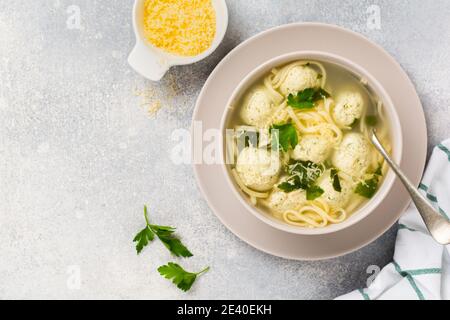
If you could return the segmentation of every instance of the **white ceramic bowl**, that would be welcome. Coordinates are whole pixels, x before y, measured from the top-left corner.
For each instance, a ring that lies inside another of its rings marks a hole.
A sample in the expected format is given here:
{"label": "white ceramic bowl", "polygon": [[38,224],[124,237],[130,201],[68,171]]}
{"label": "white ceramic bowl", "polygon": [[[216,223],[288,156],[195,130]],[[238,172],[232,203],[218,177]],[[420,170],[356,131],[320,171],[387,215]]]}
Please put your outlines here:
{"label": "white ceramic bowl", "polygon": [[[303,51],[286,54],[275,58],[263,64],[254,70],[244,78],[235,90],[229,100],[221,122],[221,131],[224,137],[226,137],[226,129],[233,112],[233,108],[248,88],[264,75],[268,74],[272,69],[297,60],[314,60],[328,62],[336,64],[361,77],[368,80],[368,85],[374,92],[377,97],[383,102],[384,110],[389,121],[390,132],[393,148],[392,156],[395,161],[400,164],[402,156],[403,145],[402,130],[397,112],[389,96],[378,81],[364,69],[351,61],[340,56],[324,52],[314,51]],[[226,165],[225,156],[226,152],[225,139],[222,139],[223,160],[222,165],[229,186],[237,197],[251,213],[268,225],[283,231],[295,234],[310,235],[319,235],[331,233],[350,227],[371,214],[384,199],[391,189],[395,180],[395,175],[390,169],[388,173],[375,196],[343,222],[338,224],[333,224],[324,228],[312,229],[293,226],[275,218],[263,210],[252,205],[248,197],[239,188],[235,182],[231,174],[229,165]]]}
{"label": "white ceramic bowl", "polygon": [[133,11],[133,25],[136,38],[136,44],[129,56],[128,61],[131,67],[137,72],[146,78],[153,81],[159,81],[172,66],[179,65],[185,65],[197,62],[205,58],[215,51],[222,41],[227,29],[228,23],[228,9],[225,0],[211,0],[216,13],[216,35],[210,48],[199,55],[191,57],[178,56],[164,51],[152,45],[145,37],[143,32],[144,20],[145,0],[135,0]]}

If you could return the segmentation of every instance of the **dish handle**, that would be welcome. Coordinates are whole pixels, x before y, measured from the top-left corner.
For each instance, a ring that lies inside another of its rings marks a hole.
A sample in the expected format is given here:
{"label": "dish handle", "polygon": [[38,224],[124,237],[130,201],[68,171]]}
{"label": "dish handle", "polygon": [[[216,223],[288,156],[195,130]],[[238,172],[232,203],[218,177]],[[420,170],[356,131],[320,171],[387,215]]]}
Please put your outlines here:
{"label": "dish handle", "polygon": [[143,42],[138,41],[130,54],[128,58],[128,62],[131,67],[137,72],[146,78],[153,81],[157,81],[161,80],[170,67],[167,62],[164,61],[164,59],[152,51],[149,47],[142,43]]}

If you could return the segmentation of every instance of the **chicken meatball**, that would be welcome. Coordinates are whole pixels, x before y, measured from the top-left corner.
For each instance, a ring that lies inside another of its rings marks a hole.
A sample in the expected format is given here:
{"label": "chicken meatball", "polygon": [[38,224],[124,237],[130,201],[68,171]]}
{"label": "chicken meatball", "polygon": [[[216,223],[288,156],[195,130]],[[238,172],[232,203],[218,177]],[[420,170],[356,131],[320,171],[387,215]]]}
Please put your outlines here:
{"label": "chicken meatball", "polygon": [[261,85],[253,90],[245,97],[241,111],[241,117],[245,124],[259,127],[263,127],[271,117],[275,109],[275,104],[265,89]]}
{"label": "chicken meatball", "polygon": [[364,102],[363,98],[360,93],[356,92],[345,92],[338,96],[336,100],[336,104],[333,110],[333,117],[337,124],[342,127],[348,127],[352,125],[355,121],[361,118],[363,112],[364,106]]}
{"label": "chicken meatball", "polygon": [[346,180],[340,179],[341,192],[335,190],[333,184],[330,174],[330,170],[327,170],[321,178],[318,183],[319,186],[324,192],[321,198],[325,200],[331,207],[336,208],[341,208],[345,207],[348,203],[351,197],[352,193],[352,184]]}
{"label": "chicken meatball", "polygon": [[276,152],[271,152],[265,149],[260,149],[253,147],[247,147],[239,154],[236,165],[236,170],[243,183],[248,187],[254,190],[263,192],[272,189],[276,183],[281,170],[281,163],[279,156]]}
{"label": "chicken meatball", "polygon": [[332,156],[332,164],[338,169],[354,177],[362,177],[366,172],[370,164],[370,156],[371,146],[368,140],[360,133],[349,133],[344,136],[342,143]]}
{"label": "chicken meatball", "polygon": [[275,212],[281,214],[288,210],[298,210],[305,205],[306,201],[306,192],[303,190],[298,190],[290,193],[286,193],[282,191],[276,190],[270,196],[268,200],[268,206]]}
{"label": "chicken meatball", "polygon": [[297,94],[298,92],[308,88],[313,88],[320,87],[321,81],[318,73],[313,69],[307,66],[296,66],[290,70],[280,88],[281,93],[286,96],[290,94]]}
{"label": "chicken meatball", "polygon": [[292,152],[292,158],[296,160],[307,161],[311,161],[318,164],[324,162],[328,157],[332,149],[332,144],[330,140],[326,137],[318,135],[306,135],[301,137],[299,143]]}

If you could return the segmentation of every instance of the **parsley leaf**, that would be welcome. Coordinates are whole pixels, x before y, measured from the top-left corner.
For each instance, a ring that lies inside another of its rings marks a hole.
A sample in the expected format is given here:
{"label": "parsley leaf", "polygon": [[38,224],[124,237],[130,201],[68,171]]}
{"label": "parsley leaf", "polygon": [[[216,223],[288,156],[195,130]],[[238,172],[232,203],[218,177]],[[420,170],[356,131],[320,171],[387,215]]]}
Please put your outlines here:
{"label": "parsley leaf", "polygon": [[155,236],[161,241],[172,254],[178,257],[189,257],[193,256],[191,252],[184,246],[178,238],[173,235],[175,228],[167,226],[163,226],[153,225],[149,223],[147,206],[144,206],[144,216],[146,223],[146,227],[135,236],[133,242],[137,242],[136,247],[137,254],[141,253],[144,247],[146,247],[150,242],[154,240]]}
{"label": "parsley leaf", "polygon": [[294,149],[298,142],[298,137],[297,132],[295,128],[292,123],[289,123],[281,125],[273,125],[270,129],[270,133],[272,136],[272,148],[276,150],[280,149],[286,152],[291,148]]}
{"label": "parsley leaf", "polygon": [[253,147],[257,147],[259,145],[260,133],[261,132],[250,130],[239,130],[237,133],[238,146],[241,148],[253,146]]}
{"label": "parsley leaf", "polygon": [[338,170],[336,169],[331,169],[330,176],[331,180],[332,178],[332,183],[334,190],[338,192],[342,192],[342,188],[340,183],[340,179],[338,174]]}
{"label": "parsley leaf", "polygon": [[380,163],[377,169],[374,173],[374,174],[378,176],[382,176],[383,175],[382,170],[382,164]]}
{"label": "parsley leaf", "polygon": [[307,194],[307,200],[311,200],[310,201],[314,200],[318,198],[324,194],[324,190],[321,188],[317,186],[311,186],[306,190]]}
{"label": "parsley leaf", "polygon": [[166,226],[164,226],[150,225],[151,229],[159,236],[169,236],[174,233],[176,229],[172,227]]}
{"label": "parsley leaf", "polygon": [[133,242],[137,242],[136,247],[137,254],[141,253],[144,247],[148,245],[148,243],[153,241],[155,237],[155,235],[150,226],[148,222],[148,215],[147,206],[144,206],[144,217],[146,221],[146,227],[141,231],[137,234],[133,240]]}
{"label": "parsley leaf", "polygon": [[197,273],[192,273],[185,270],[179,265],[170,261],[169,263],[158,268],[160,275],[167,279],[171,280],[180,289],[186,292],[190,289],[198,276],[208,271],[211,268],[208,267],[201,271]]}
{"label": "parsley leaf", "polygon": [[289,177],[286,182],[284,182],[278,185],[279,189],[287,193],[297,190],[301,189],[306,190],[314,185],[316,181],[322,174],[325,168],[321,165],[316,164],[310,161],[297,161],[287,167],[287,173]]}
{"label": "parsley leaf", "polygon": [[148,245],[148,243],[154,240],[154,234],[148,226],[147,227],[137,234],[133,241],[133,242],[137,242],[136,247],[137,254],[141,253],[144,247]]}
{"label": "parsley leaf", "polygon": [[382,163],[379,163],[379,165],[375,172],[373,173],[372,178],[366,180],[359,183],[355,189],[355,193],[367,198],[370,199],[374,196],[377,190],[379,182],[380,176],[381,178],[383,174],[382,171]]}
{"label": "parsley leaf", "polygon": [[192,257],[193,255],[181,242],[180,240],[172,236],[161,235],[157,234],[160,240],[166,247],[171,253],[178,257]]}
{"label": "parsley leaf", "polygon": [[302,186],[300,179],[297,177],[293,177],[282,183],[278,185],[278,188],[286,193],[288,193],[301,189],[303,189]]}
{"label": "parsley leaf", "polygon": [[366,198],[371,199],[375,194],[377,190],[379,181],[379,177],[378,176],[374,174],[372,178],[359,183],[354,192]]}
{"label": "parsley leaf", "polygon": [[372,127],[377,125],[378,120],[376,116],[372,115],[368,115],[367,117],[366,115],[365,121],[368,126],[372,126]]}
{"label": "parsley leaf", "polygon": [[302,189],[298,180],[299,179],[294,179],[292,178],[287,181],[282,183],[278,185],[278,188],[286,193],[289,193],[297,190]]}
{"label": "parsley leaf", "polygon": [[330,97],[330,94],[321,88],[308,88],[298,92],[297,95],[289,94],[287,101],[288,105],[294,108],[299,109],[310,109],[314,108],[316,102],[322,99]]}

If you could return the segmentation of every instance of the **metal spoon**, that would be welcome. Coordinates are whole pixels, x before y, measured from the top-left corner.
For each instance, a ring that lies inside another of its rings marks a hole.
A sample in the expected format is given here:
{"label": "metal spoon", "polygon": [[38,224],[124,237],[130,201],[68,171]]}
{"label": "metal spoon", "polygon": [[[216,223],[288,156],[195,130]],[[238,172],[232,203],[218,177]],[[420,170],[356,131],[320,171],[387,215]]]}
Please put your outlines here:
{"label": "metal spoon", "polygon": [[415,186],[410,181],[395,162],[390,157],[382,145],[376,134],[376,129],[372,130],[371,140],[375,147],[382,155],[401,181],[409,193],[430,233],[437,242],[443,245],[450,244],[450,223],[435,210],[425,197],[421,195]]}

